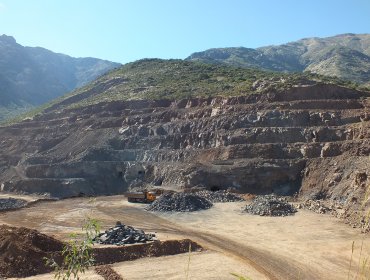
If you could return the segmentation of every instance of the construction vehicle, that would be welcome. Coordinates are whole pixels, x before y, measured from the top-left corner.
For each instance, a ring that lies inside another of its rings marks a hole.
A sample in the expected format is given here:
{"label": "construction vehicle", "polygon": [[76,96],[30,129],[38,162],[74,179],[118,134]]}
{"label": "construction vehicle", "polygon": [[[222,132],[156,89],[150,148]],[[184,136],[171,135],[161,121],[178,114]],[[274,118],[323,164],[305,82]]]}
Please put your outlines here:
{"label": "construction vehicle", "polygon": [[155,192],[143,191],[139,192],[135,192],[127,193],[124,195],[127,197],[128,201],[128,202],[139,203],[151,203],[156,200],[157,196]]}

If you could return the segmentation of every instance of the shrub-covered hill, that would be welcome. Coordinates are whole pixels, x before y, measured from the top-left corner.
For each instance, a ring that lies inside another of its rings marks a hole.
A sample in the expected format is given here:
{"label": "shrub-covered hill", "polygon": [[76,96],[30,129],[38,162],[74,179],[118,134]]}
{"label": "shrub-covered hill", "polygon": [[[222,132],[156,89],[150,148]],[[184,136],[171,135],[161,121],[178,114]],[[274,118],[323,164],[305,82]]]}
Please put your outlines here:
{"label": "shrub-covered hill", "polygon": [[101,102],[125,100],[154,99],[180,99],[196,97],[235,96],[246,95],[252,93],[269,91],[273,90],[280,91],[298,85],[305,85],[317,83],[331,83],[351,87],[357,87],[352,83],[313,74],[289,73],[291,74],[251,69],[239,68],[232,66],[209,64],[198,62],[178,60],[144,59],[123,66],[104,75],[90,84],[75,91],[55,101],[47,106],[48,111],[59,108],[82,107]]}

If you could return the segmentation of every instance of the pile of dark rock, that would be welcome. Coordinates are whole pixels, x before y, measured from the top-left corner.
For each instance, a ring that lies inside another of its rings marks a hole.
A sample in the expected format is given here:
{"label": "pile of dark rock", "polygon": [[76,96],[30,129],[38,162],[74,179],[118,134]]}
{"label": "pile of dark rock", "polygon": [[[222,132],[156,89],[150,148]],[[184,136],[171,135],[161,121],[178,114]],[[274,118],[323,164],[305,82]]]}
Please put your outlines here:
{"label": "pile of dark rock", "polygon": [[139,243],[145,243],[149,241],[157,240],[155,234],[147,234],[142,230],[136,229],[130,226],[125,225],[120,222],[117,222],[115,227],[111,228],[100,234],[94,238],[94,242],[101,244],[120,245],[132,244]]}
{"label": "pile of dark rock", "polygon": [[294,214],[297,211],[293,205],[289,203],[285,197],[281,197],[274,195],[262,195],[256,197],[251,204],[247,205],[244,211],[245,211],[251,214],[263,216],[286,216]]}
{"label": "pile of dark rock", "polygon": [[27,201],[22,199],[8,198],[0,198],[0,211],[15,209],[23,207],[27,205]]}
{"label": "pile of dark rock", "polygon": [[189,212],[208,209],[213,206],[212,202],[205,198],[194,193],[171,193],[167,193],[162,195],[150,205],[145,210],[152,211],[164,211],[185,212]]}
{"label": "pile of dark rock", "polygon": [[244,201],[244,199],[239,195],[235,193],[225,190],[216,191],[214,192],[206,190],[202,190],[195,193],[199,196],[205,198],[213,203],[224,202],[233,202]]}

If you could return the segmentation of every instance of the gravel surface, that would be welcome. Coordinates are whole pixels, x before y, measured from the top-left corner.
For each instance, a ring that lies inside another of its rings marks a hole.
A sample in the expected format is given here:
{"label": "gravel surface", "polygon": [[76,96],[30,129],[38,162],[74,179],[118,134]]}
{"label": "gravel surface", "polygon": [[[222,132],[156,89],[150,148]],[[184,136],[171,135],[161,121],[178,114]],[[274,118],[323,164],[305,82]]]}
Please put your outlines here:
{"label": "gravel surface", "polygon": [[103,244],[120,245],[140,243],[145,243],[149,241],[156,241],[155,234],[147,234],[142,230],[136,229],[130,226],[125,225],[117,222],[115,227],[111,228],[103,233],[99,234],[94,240],[96,243]]}
{"label": "gravel surface", "polygon": [[206,199],[214,203],[223,202],[231,202],[244,201],[244,199],[239,195],[235,193],[229,192],[231,191],[222,190],[213,192],[211,191],[204,190],[202,191],[196,192],[197,195]]}
{"label": "gravel surface", "polygon": [[0,198],[0,211],[8,210],[13,209],[15,209],[23,207],[27,204],[27,201],[22,199],[6,198]]}
{"label": "gravel surface", "polygon": [[253,200],[251,204],[247,205],[244,211],[245,211],[251,214],[263,216],[285,216],[294,214],[297,211],[294,206],[288,203],[286,198],[273,195],[265,195],[261,196],[258,196]]}
{"label": "gravel surface", "polygon": [[160,196],[159,198],[146,208],[146,210],[151,211],[166,211],[185,212],[189,212],[208,209],[213,206],[212,202],[203,197],[193,193],[168,193]]}

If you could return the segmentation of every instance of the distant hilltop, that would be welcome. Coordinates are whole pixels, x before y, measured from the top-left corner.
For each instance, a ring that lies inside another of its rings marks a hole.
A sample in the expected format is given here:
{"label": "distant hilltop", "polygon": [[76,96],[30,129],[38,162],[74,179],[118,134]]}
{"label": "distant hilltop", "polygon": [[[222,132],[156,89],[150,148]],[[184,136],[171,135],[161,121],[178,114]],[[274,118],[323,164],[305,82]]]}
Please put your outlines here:
{"label": "distant hilltop", "polygon": [[17,43],[13,37],[4,35],[0,36],[0,120],[14,116],[22,112],[49,101],[88,83],[111,69],[118,67],[120,64],[94,58],[75,58],[62,54],[58,54],[43,48],[37,47],[25,47]]}
{"label": "distant hilltop", "polygon": [[274,46],[268,46],[255,49],[241,47],[231,48],[216,48],[194,53],[187,58],[187,60],[198,61],[209,63],[218,63],[232,65],[242,67],[287,72],[302,72],[307,71],[323,75],[330,76],[353,81],[370,86],[370,34],[356,34],[348,33],[325,38],[307,38],[285,44]]}

